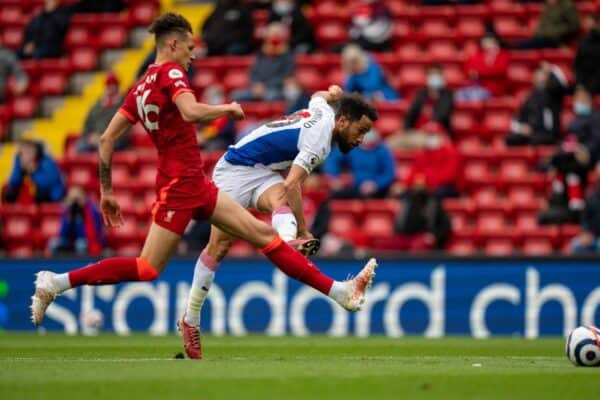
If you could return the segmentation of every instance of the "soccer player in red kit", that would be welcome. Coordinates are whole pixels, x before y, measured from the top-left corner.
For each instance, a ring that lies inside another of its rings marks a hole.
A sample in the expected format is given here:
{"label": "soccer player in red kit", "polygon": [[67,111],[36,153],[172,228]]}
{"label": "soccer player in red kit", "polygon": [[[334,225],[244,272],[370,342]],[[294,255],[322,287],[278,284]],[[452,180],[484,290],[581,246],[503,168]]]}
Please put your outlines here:
{"label": "soccer player in red kit", "polygon": [[[43,271],[36,274],[35,287],[31,308],[32,320],[35,325],[41,324],[47,308],[57,296],[66,290],[83,285],[100,285],[131,281],[151,281],[156,279],[166,266],[168,260],[175,250],[190,219],[206,219],[223,231],[247,241],[260,249],[265,256],[287,275],[312,287],[337,301],[341,306],[350,311],[357,311],[364,301],[366,292],[375,274],[376,262],[372,258],[353,280],[336,281],[325,275],[301,254],[279,238],[271,226],[256,219],[226,194],[220,193],[212,181],[203,173],[202,162],[195,137],[194,122],[211,120],[227,114],[239,119],[244,117],[243,109],[236,103],[215,106],[198,103],[191,89],[185,72],[194,58],[194,43],[190,24],[182,15],[167,13],[154,21],[149,30],[155,35],[158,56],[146,73],[134,86],[102,135],[99,147],[99,167],[101,190],[100,204],[105,224],[111,227],[117,227],[123,224],[120,208],[112,192],[111,163],[115,142],[137,121],[142,122],[158,151],[158,171],[156,180],[157,198],[152,208],[153,221],[139,257],[109,258],[63,274]],[[200,328],[187,325],[183,319],[177,323],[183,334],[186,353],[192,358],[201,359]],[[342,122],[339,128],[352,140],[359,142],[365,134],[349,121]]]}

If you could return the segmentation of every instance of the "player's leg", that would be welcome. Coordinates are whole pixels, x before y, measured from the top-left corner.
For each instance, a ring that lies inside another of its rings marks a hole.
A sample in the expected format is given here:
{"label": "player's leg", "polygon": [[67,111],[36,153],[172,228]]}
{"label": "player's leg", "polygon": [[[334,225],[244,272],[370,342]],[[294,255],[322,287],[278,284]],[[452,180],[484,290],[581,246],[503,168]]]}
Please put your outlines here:
{"label": "player's leg", "polygon": [[184,350],[190,359],[198,359],[202,358],[202,353],[199,327],[200,323],[201,310],[214,279],[215,274],[220,262],[226,255],[234,238],[214,226],[212,226],[209,242],[198,258],[195,266],[193,279],[188,298],[185,313],[178,322],[178,327],[182,334]]}
{"label": "player's leg", "polygon": [[180,235],[160,226],[156,223],[152,223],[140,256],[136,257],[118,257],[108,258],[78,269],[60,275],[49,271],[41,271],[36,276],[35,286],[36,290],[32,298],[31,310],[33,323],[37,326],[41,323],[47,308],[56,296],[68,289],[84,285],[102,285],[130,281],[150,281],[156,279],[165,267],[168,260],[175,250],[180,240]]}
{"label": "player's leg", "polygon": [[357,311],[364,301],[366,289],[371,285],[377,265],[374,259],[371,259],[355,278],[344,282],[336,281],[320,272],[316,266],[282,240],[270,226],[256,219],[246,210],[224,193],[219,193],[218,201],[211,218],[211,223],[230,235],[240,238],[261,249],[262,253],[283,272],[290,277],[306,284],[337,301],[341,306],[351,311]]}
{"label": "player's leg", "polygon": [[283,180],[279,177],[280,179],[271,183],[267,182],[257,189],[256,194],[257,199],[254,202],[258,210],[264,212],[269,212],[272,214],[271,225],[277,232],[282,239],[306,256],[314,255],[320,249],[320,240],[313,238],[298,238],[298,225],[297,220],[287,200]]}

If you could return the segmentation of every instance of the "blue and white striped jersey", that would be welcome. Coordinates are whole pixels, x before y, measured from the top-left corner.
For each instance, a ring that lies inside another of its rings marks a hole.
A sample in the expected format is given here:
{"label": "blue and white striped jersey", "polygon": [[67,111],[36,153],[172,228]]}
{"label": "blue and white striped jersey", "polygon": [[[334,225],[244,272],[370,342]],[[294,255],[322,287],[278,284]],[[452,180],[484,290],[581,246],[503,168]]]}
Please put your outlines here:
{"label": "blue and white striped jersey", "polygon": [[310,174],[314,168],[323,162],[331,152],[332,133],[335,123],[334,111],[323,98],[318,96],[311,99],[308,109],[302,110],[278,120],[269,122],[257,128],[234,145],[230,146],[224,157],[226,161],[234,165],[256,166],[261,165],[273,170],[285,170],[293,163],[303,168]]}

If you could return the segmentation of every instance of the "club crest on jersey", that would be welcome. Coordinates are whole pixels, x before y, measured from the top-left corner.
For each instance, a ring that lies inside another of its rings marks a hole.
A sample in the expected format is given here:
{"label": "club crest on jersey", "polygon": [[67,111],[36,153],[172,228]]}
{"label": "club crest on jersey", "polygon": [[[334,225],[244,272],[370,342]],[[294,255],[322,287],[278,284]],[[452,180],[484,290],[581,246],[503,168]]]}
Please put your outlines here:
{"label": "club crest on jersey", "polygon": [[183,73],[178,69],[170,69],[168,73],[169,78],[174,79],[179,79],[183,77]]}
{"label": "club crest on jersey", "polygon": [[175,211],[173,210],[168,210],[164,219],[164,222],[170,223],[172,219],[173,215],[174,217]]}

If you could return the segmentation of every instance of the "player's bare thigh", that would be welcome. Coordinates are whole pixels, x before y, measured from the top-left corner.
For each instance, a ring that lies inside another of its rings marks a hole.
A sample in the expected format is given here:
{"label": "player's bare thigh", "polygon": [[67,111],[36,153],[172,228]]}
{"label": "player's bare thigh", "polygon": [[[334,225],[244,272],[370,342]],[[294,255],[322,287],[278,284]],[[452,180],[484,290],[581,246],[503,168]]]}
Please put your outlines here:
{"label": "player's bare thigh", "polygon": [[181,236],[164,228],[153,222],[151,225],[142,250],[141,255],[144,258],[155,268],[158,273],[162,272],[166,266],[168,261],[175,251],[179,243]]}
{"label": "player's bare thigh", "polygon": [[255,218],[245,209],[225,193],[219,191],[217,203],[210,220],[211,223],[229,235],[236,237],[248,242],[257,247],[262,248],[271,242],[275,236],[275,232],[271,226]]}
{"label": "player's bare thigh", "polygon": [[257,207],[259,211],[264,212],[271,212],[275,209],[282,206],[287,205],[287,201],[283,182],[272,185],[259,196],[257,203]]}

